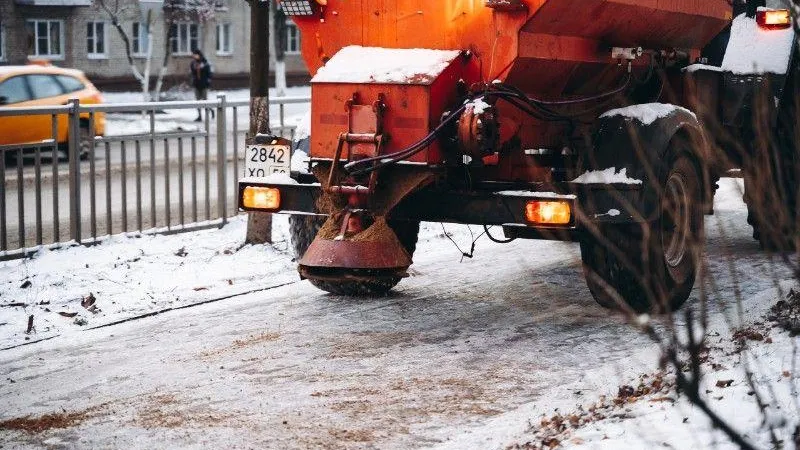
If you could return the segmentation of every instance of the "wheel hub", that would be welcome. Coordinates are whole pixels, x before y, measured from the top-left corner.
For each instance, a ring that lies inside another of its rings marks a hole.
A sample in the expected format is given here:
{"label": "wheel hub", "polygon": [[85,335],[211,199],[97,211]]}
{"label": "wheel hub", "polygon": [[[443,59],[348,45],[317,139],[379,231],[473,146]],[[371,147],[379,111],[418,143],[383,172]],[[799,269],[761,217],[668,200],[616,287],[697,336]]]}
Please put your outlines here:
{"label": "wheel hub", "polygon": [[684,179],[678,172],[668,178],[665,194],[665,209],[662,224],[662,241],[665,259],[669,267],[674,269],[681,265],[688,252],[688,237],[691,231],[690,201],[687,188]]}

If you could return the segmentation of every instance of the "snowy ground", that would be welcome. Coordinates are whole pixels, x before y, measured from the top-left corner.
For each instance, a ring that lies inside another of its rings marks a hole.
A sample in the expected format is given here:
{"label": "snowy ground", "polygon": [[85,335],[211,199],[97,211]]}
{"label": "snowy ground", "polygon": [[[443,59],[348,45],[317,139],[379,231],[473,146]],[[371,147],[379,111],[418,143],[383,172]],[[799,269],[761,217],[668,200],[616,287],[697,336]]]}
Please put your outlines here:
{"label": "snowy ground", "polygon": [[[481,438],[489,442],[499,442],[497,430],[511,430],[513,448],[539,449],[557,443],[566,448],[583,449],[632,449],[655,448],[736,449],[741,447],[732,443],[721,431],[714,429],[708,417],[675,389],[673,372],[659,370],[653,358],[653,369],[618,386],[599,385],[597,391],[592,390],[597,378],[618,376],[621,370],[593,371],[587,375],[591,379],[553,389],[542,397],[549,399],[544,403],[527,405],[527,412],[517,411],[501,416],[476,433],[467,435],[458,442],[466,444]],[[800,373],[797,369],[797,340],[767,320],[770,315],[768,310],[797,285],[791,281],[785,281],[778,287],[745,299],[740,322],[732,310],[727,317],[715,317],[708,329],[708,351],[702,365],[704,376],[700,386],[704,399],[717,414],[758,448],[780,448],[773,442],[780,442],[783,448],[797,448],[793,436],[800,419],[800,401],[797,392]],[[582,402],[568,395],[569,391],[586,393],[593,392]],[[519,433],[521,415],[527,415],[530,420],[525,431]],[[766,405],[763,412],[758,408],[759,401]]]}
{"label": "snowy ground", "polygon": [[[71,339],[85,329],[140,315],[260,288],[296,281],[293,262],[286,253],[285,218],[279,217],[276,248],[257,246],[241,246],[246,227],[246,217],[240,216],[221,230],[216,229],[168,236],[114,237],[95,247],[77,247],[56,251],[42,250],[31,259],[0,263],[2,286],[0,293],[0,349],[55,336]],[[25,334],[28,319],[32,314],[35,330]],[[90,296],[94,298],[93,309],[81,306]]]}
{"label": "snowy ground", "polygon": [[[620,386],[651,382],[657,371],[657,348],[619,317],[596,306],[583,283],[576,245],[570,243],[519,241],[501,247],[480,239],[474,259],[461,257],[437,224],[424,224],[411,278],[403,281],[391,297],[357,300],[327,295],[298,280],[286,246],[286,221],[278,221],[275,247],[241,246],[245,225],[239,218],[222,230],[158,237],[120,237],[96,247],[41,252],[31,260],[5,262],[0,269],[0,348],[56,336],[46,341],[0,351],[0,422],[13,429],[0,429],[0,446],[68,447],[417,448],[538,448],[554,414],[571,415],[617,395]],[[710,405],[762,447],[771,446],[742,371],[742,362],[757,356],[756,380],[767,401],[773,393],[782,409],[771,414],[797,422],[793,338],[766,325],[763,315],[781,294],[776,290],[792,273],[779,261],[764,255],[750,237],[738,183],[726,178],[716,198],[716,215],[707,219],[711,342],[706,381]],[[665,382],[664,388],[614,405],[605,419],[560,430],[555,439],[567,448],[709,448],[733,448]],[[747,340],[747,349],[731,337],[731,330],[755,324],[763,340]],[[94,326],[221,298],[215,302],[92,330]],[[469,248],[470,234],[466,227],[446,226],[463,249]],[[80,302],[91,293],[95,303],[85,308]],[[735,306],[734,291],[744,299],[741,311]],[[31,314],[35,331],[24,333]],[[790,427],[778,430],[784,440]]]}
{"label": "snowy ground", "polygon": [[[299,282],[295,263],[288,245],[288,216],[277,215],[274,222],[274,246],[242,245],[246,229],[246,216],[235,217],[225,228],[163,236],[117,235],[94,247],[76,247],[60,250],[41,250],[29,259],[0,262],[0,350],[57,336],[67,340],[79,339],[83,331],[129,318],[255,290]],[[438,224],[423,224],[420,241],[444,241],[442,226]],[[466,226],[447,225],[446,229],[468,250],[472,235]],[[35,330],[26,334],[28,319],[33,314]],[[90,296],[94,298],[93,308],[82,307],[81,302],[88,303]],[[444,249],[457,253],[448,240]],[[477,238],[479,227],[472,227]]]}
{"label": "snowy ground", "polygon": [[[182,109],[178,110],[164,110],[156,116],[155,129],[158,133],[181,131],[199,131],[205,129],[205,124],[194,121],[198,114],[196,109]],[[107,115],[107,135],[121,135],[142,134],[151,132],[149,120],[142,120],[141,115],[135,113],[131,114],[112,113]],[[295,126],[302,130],[310,127],[302,123],[308,120],[307,115],[309,108],[309,104],[290,104],[285,106],[285,126]],[[103,94],[106,103],[142,103],[141,93],[133,92],[108,92]],[[249,89],[238,89],[237,90],[209,91],[208,100],[215,100],[218,95],[225,95],[228,101],[240,101],[249,99]],[[310,97],[310,86],[289,87],[284,94],[288,97]],[[248,108],[242,107],[237,110],[238,122],[240,130],[245,131],[249,118]],[[193,90],[184,92],[175,92],[169,100],[194,100]],[[278,105],[273,105],[270,112],[270,116],[273,127],[280,126]],[[229,110],[228,125],[229,129],[233,126],[232,110]],[[271,88],[270,93],[271,98],[278,98],[275,90]],[[215,129],[216,125],[212,119],[211,126]]]}

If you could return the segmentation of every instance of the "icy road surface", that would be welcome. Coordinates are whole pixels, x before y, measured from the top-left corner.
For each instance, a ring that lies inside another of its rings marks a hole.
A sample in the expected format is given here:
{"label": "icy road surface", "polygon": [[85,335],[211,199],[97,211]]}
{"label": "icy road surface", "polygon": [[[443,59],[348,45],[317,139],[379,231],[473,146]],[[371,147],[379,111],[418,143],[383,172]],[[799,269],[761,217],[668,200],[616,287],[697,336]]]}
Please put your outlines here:
{"label": "icy road surface", "polygon": [[[481,241],[474,259],[462,259],[449,242],[428,225],[416,255],[413,277],[403,281],[391,297],[357,300],[324,294],[301,281],[255,293],[95,330],[84,331],[0,352],[0,420],[67,412],[65,423],[36,433],[0,430],[0,447],[247,448],[482,448],[502,446],[555,405],[586,403],[655,368],[655,348],[619,318],[595,305],[581,275],[578,246],[570,243],[522,241],[500,246]],[[746,297],[773,287],[774,276],[788,279],[792,275],[762,254],[751,237],[736,181],[725,179],[716,198],[717,215],[707,218],[708,266],[717,288],[715,298],[729,296],[736,286]],[[272,278],[284,280],[292,270],[287,256],[279,269],[262,268]],[[721,321],[736,315],[714,303],[711,320]],[[468,249],[467,234],[461,229],[454,237]],[[267,277],[252,284],[261,288],[270,281]],[[207,280],[220,277],[209,269]],[[205,244],[213,247],[213,233]],[[729,255],[736,254],[734,270]]]}

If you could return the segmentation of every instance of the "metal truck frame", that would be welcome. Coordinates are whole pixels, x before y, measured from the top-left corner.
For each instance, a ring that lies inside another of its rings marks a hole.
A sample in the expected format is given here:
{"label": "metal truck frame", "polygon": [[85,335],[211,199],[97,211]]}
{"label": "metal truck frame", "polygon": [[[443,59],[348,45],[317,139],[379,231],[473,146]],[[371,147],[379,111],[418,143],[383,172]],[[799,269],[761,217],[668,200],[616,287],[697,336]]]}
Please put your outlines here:
{"label": "metal truck frame", "polygon": [[[586,281],[601,306],[643,312],[676,310],[686,301],[693,287],[702,250],[704,214],[711,213],[716,182],[728,169],[743,167],[747,185],[766,178],[770,193],[755,196],[756,188],[748,188],[747,198],[756,235],[766,247],[795,239],[798,71],[793,20],[788,10],[770,10],[758,1],[707,0],[703,2],[606,0],[472,0],[417,3],[410,0],[282,0],[282,6],[302,30],[304,57],[313,74],[309,173],[291,172],[285,162],[290,144],[269,136],[255,136],[248,148],[252,176],[239,181],[239,209],[291,214],[290,224],[300,275],[329,293],[370,296],[387,292],[407,274],[421,221],[484,225],[492,240],[551,239],[579,242]],[[759,58],[752,59],[750,70],[742,70],[741,57],[778,53],[759,67]],[[765,224],[778,220],[780,232],[767,234]],[[778,213],[756,207],[767,197]],[[504,238],[495,237],[489,227],[502,227]]]}

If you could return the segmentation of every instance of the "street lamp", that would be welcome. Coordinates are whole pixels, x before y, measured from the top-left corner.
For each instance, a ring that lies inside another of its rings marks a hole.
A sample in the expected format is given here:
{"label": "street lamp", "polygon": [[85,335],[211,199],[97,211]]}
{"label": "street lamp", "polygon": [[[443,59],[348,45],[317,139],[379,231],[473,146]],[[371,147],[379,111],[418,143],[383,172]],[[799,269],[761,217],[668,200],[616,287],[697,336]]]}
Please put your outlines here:
{"label": "street lamp", "polygon": [[315,14],[315,7],[327,5],[327,0],[280,0],[280,6],[287,16],[309,16]]}

